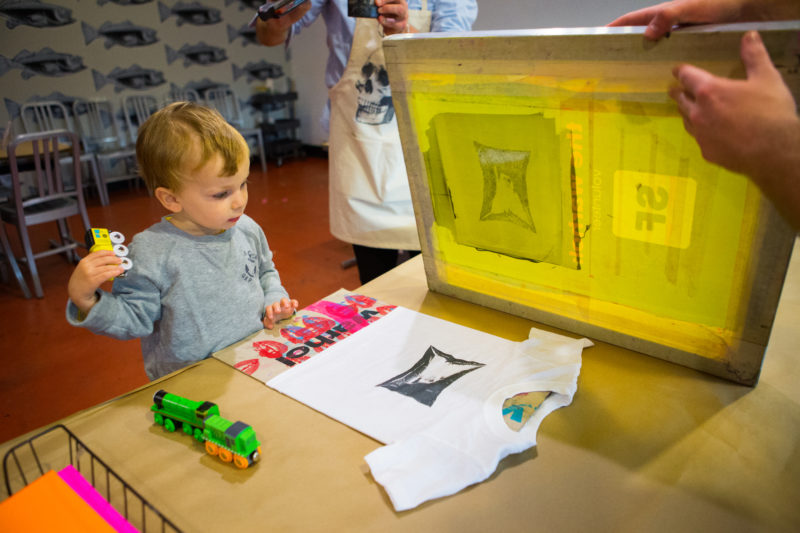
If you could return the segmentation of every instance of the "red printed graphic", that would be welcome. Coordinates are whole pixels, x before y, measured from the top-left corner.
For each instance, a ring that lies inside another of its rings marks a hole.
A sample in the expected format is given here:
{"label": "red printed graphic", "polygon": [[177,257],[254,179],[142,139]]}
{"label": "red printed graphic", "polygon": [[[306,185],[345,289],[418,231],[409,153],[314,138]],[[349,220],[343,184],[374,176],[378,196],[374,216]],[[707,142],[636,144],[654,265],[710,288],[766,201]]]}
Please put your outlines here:
{"label": "red printed graphic", "polygon": [[288,341],[294,343],[303,343],[326,331],[337,324],[334,320],[313,316],[304,316],[300,317],[305,327],[295,326],[290,325],[280,330],[280,334]]}
{"label": "red printed graphic", "polygon": [[259,356],[274,359],[276,359],[284,355],[288,348],[285,344],[275,341],[266,340],[262,341],[253,342],[253,347],[257,352]]}
{"label": "red printed graphic", "polygon": [[234,367],[247,375],[251,375],[259,368],[260,364],[258,359],[248,359],[235,363]]}
{"label": "red printed graphic", "polygon": [[[363,328],[396,308],[392,305],[379,305],[376,299],[360,295],[348,294],[339,302],[320,300],[301,311],[299,316],[294,319],[292,324],[280,328],[280,335],[285,341],[268,340],[254,341],[252,347],[259,357],[273,360],[289,367],[304,361]],[[258,369],[261,363],[260,359],[250,359],[234,364],[236,368],[251,375]]]}

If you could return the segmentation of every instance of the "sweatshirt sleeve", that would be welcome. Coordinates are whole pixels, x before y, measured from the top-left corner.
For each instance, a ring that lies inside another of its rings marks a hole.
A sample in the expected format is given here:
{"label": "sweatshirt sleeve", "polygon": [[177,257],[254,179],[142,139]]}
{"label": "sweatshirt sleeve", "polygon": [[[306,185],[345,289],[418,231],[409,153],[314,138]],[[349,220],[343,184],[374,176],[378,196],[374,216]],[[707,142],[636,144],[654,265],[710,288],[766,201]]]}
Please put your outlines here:
{"label": "sweatshirt sleeve", "polygon": [[106,335],[117,339],[124,340],[149,336],[153,331],[155,322],[161,318],[162,310],[161,292],[158,285],[167,276],[162,265],[165,254],[172,248],[171,242],[161,238],[151,239],[146,231],[135,235],[129,246],[131,259],[135,267],[125,276],[114,279],[112,292],[97,290],[99,299],[87,315],[82,316],[73,302],[68,301],[66,313],[67,321],[72,325],[86,328],[94,333]]}
{"label": "sweatshirt sleeve", "polygon": [[283,298],[289,298],[288,293],[281,283],[280,275],[273,261],[273,254],[269,246],[263,231],[259,229],[258,233],[259,243],[259,248],[263,251],[260,253],[259,276],[260,282],[264,295],[264,305],[265,307]]}
{"label": "sweatshirt sleeve", "polygon": [[124,340],[147,336],[153,332],[153,323],[160,318],[161,310],[160,291],[147,279],[140,276],[132,276],[128,278],[122,278],[115,281],[114,294],[98,290],[99,300],[82,320],[76,307],[73,302],[68,301],[66,314],[67,320],[72,325],[86,328],[96,334],[103,334],[117,339]]}

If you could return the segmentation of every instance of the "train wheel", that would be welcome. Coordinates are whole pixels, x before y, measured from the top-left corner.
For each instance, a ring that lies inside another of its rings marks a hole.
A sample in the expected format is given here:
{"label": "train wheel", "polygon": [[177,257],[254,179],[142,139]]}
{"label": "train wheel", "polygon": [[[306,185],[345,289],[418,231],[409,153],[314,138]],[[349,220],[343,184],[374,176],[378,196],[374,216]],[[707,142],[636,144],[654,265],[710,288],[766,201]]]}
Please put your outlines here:
{"label": "train wheel", "polygon": [[193,437],[199,442],[203,442],[203,434],[201,429],[195,428],[194,430]]}
{"label": "train wheel", "polygon": [[205,443],[205,447],[206,451],[209,455],[216,455],[218,454],[220,450],[216,444],[210,441],[206,441]]}
{"label": "train wheel", "polygon": [[184,433],[191,436],[193,434],[193,430],[194,428],[188,424],[184,423],[183,425],[183,429]]}
{"label": "train wheel", "polygon": [[170,432],[174,432],[176,428],[174,421],[172,419],[166,418],[164,421],[164,427]]}
{"label": "train wheel", "polygon": [[161,425],[163,426],[164,422],[164,419],[162,415],[158,413],[155,413],[154,416],[154,420],[156,424]]}
{"label": "train wheel", "polygon": [[232,458],[232,453],[228,450],[224,448],[219,448],[219,458],[224,462],[231,462]]}
{"label": "train wheel", "polygon": [[242,469],[246,469],[249,465],[249,464],[248,460],[240,455],[236,454],[234,454],[233,459],[234,464],[239,468]]}
{"label": "train wheel", "polygon": [[261,456],[261,448],[260,446],[251,454],[250,458],[253,463],[255,463],[259,461]]}

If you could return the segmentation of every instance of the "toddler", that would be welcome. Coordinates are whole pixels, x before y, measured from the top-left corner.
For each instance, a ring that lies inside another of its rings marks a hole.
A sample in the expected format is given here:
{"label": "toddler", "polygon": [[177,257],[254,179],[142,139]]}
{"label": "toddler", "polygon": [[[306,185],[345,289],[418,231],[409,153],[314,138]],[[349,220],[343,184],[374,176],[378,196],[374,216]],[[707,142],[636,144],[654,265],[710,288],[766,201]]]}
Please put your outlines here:
{"label": "toddler", "polygon": [[205,357],[265,327],[271,329],[277,321],[292,316],[298,305],[282,286],[263,230],[243,212],[248,200],[249,149],[243,137],[214,110],[188,102],[177,102],[154,113],[139,129],[136,148],[139,171],[152,194],[171,214],[131,239],[129,256],[133,265],[124,278],[116,278],[110,293],[98,289],[103,282],[122,273],[121,260],[111,251],[94,251],[80,261],[68,282],[67,320],[74,325],[119,339],[141,338],[145,372],[153,380]]}

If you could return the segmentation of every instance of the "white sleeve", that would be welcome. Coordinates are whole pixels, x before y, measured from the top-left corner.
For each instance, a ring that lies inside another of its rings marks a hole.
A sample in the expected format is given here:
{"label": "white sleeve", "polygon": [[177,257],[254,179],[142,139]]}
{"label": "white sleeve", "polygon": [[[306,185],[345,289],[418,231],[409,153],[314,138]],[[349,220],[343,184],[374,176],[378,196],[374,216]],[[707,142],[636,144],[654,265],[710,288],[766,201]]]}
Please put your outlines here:
{"label": "white sleeve", "polygon": [[465,487],[483,480],[491,473],[485,473],[478,462],[460,450],[424,434],[417,434],[405,440],[379,448],[365,457],[374,479],[383,486],[390,498],[396,511],[412,509],[425,501],[457,493]]}

